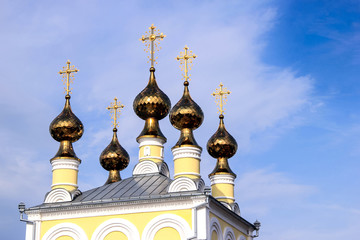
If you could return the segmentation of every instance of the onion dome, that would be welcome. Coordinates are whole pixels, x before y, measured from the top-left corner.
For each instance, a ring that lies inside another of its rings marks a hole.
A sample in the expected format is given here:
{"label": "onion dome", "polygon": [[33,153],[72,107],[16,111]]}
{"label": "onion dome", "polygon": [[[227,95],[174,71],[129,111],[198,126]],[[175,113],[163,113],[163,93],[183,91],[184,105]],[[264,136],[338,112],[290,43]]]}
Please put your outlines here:
{"label": "onion dome", "polygon": [[154,72],[155,72],[155,68],[151,66],[150,71],[150,76],[148,84],[136,97],[133,103],[133,108],[136,114],[142,119],[146,121],[144,128],[140,134],[137,138],[137,140],[142,137],[154,137],[161,138],[166,141],[165,137],[162,133],[159,127],[158,121],[164,118],[168,113],[170,109],[171,105],[170,99],[168,97],[157,85]]}
{"label": "onion dome", "polygon": [[202,124],[204,117],[203,111],[202,110],[191,97],[188,88],[189,82],[185,80],[184,85],[184,92],[182,97],[171,110],[170,115],[169,114],[171,124],[177,129],[181,131],[181,134],[179,139],[175,146],[175,147],[179,147],[183,145],[191,145],[199,147],[193,135],[192,131],[198,128]]}
{"label": "onion dome", "polygon": [[71,96],[68,93],[65,97],[66,101],[63,111],[51,122],[49,129],[51,136],[57,141],[61,143],[60,147],[57,153],[53,159],[64,158],[71,158],[76,159],[80,161],[77,157],[72,147],[72,142],[76,142],[78,140],[82,137],[84,131],[82,123],[71,110],[70,101]]}
{"label": "onion dome", "polygon": [[237,150],[237,142],[227,131],[224,124],[224,115],[222,114],[219,116],[220,120],[219,126],[217,130],[207,142],[207,150],[209,154],[213,157],[219,159],[215,168],[209,176],[220,174],[230,174],[236,176],[232,171],[229,166],[227,160],[233,156],[234,156]]}
{"label": "onion dome", "polygon": [[99,158],[101,166],[106,170],[109,171],[109,175],[108,179],[105,184],[113,183],[114,182],[120,181],[121,179],[119,171],[123,170],[124,169],[128,166],[130,160],[129,156],[127,152],[120,144],[117,137],[117,130],[115,127],[113,130],[113,137],[109,145],[104,149]]}

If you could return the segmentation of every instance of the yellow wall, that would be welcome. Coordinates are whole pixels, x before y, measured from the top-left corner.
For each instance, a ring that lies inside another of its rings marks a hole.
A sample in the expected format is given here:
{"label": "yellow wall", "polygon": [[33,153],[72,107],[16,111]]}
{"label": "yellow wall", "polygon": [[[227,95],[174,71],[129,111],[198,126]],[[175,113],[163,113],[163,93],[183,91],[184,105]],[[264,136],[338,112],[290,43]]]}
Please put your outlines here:
{"label": "yellow wall", "polygon": [[[239,236],[244,236],[246,238],[247,236],[238,230],[232,225],[226,222],[219,217],[214,214],[211,211],[209,215],[210,216],[210,220],[211,222],[211,218],[215,217],[219,221],[222,232],[223,235],[226,227],[231,227],[234,233],[235,233],[235,237],[237,238],[234,239],[238,239],[241,237]],[[212,240],[214,239],[212,237]],[[215,239],[217,240],[217,238]],[[213,234],[212,236],[213,237]]]}
{"label": "yellow wall", "polygon": [[235,200],[223,198],[223,199],[217,197],[222,196],[224,196],[234,198],[234,185],[225,183],[216,183],[218,184],[214,184],[211,186],[212,190],[212,196],[216,198],[217,200],[222,201],[229,203],[233,203],[234,201]]}
{"label": "yellow wall", "polygon": [[104,239],[105,240],[128,240],[127,236],[124,233],[120,232],[112,232],[107,235],[106,236]]}
{"label": "yellow wall", "polygon": [[56,239],[57,240],[75,240],[71,237],[67,236],[62,236]]}
{"label": "yellow wall", "polygon": [[160,229],[155,235],[154,240],[181,240],[179,233],[174,228],[167,227]]}
{"label": "yellow wall", "polygon": [[42,222],[40,227],[41,229],[41,239],[47,231],[52,227],[58,224],[63,223],[73,223],[77,225],[83,229],[87,235],[90,240],[92,235],[92,234],[99,225],[108,220],[114,218],[121,218],[129,221],[134,224],[137,228],[139,232],[140,236],[141,236],[144,229],[147,224],[154,218],[158,216],[166,213],[173,214],[177,215],[181,217],[192,227],[192,209],[186,209],[184,210],[173,210],[167,211],[151,212],[137,213],[117,215],[105,216],[99,216],[88,218],[76,218],[72,219],[56,220],[46,221]]}
{"label": "yellow wall", "polygon": [[211,240],[218,240],[218,233],[217,235],[216,231],[213,231],[211,234]]}
{"label": "yellow wall", "polygon": [[188,177],[192,179],[197,179],[201,176],[190,175],[186,174],[183,175],[175,175],[183,172],[185,173],[189,173],[188,172],[200,174],[200,160],[195,158],[179,158],[174,160],[174,170],[175,178],[182,177]]}
{"label": "yellow wall", "polygon": [[[162,160],[153,158],[151,158],[151,156],[156,157],[164,157],[160,155],[163,148],[164,147],[160,146],[151,145],[149,146],[144,146],[140,147],[139,152],[139,158],[141,158],[145,157],[147,159],[142,159],[139,161],[150,160],[151,160],[155,162],[155,163],[162,162]],[[150,148],[150,154],[149,156],[145,156],[145,148],[148,147]],[[149,157],[150,155],[150,159]]]}
{"label": "yellow wall", "polygon": [[[68,169],[55,169],[57,170],[53,170],[53,175],[52,184],[63,183],[68,183],[77,185],[78,170]],[[76,189],[77,188],[72,186],[66,185],[58,185],[53,187],[52,188],[52,189],[59,188],[64,188],[67,190],[71,191]]]}

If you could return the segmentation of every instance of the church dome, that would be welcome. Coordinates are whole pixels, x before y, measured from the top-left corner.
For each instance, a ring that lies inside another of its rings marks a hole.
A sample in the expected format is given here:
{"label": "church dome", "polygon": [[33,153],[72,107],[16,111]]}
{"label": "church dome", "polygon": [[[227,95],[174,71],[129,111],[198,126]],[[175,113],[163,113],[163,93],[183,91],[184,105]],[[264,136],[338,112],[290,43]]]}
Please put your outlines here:
{"label": "church dome", "polygon": [[143,91],[140,92],[136,97],[133,103],[133,108],[135,112],[141,119],[145,120],[149,118],[154,118],[160,120],[164,118],[168,113],[170,109],[171,105],[170,99],[168,97],[157,85],[154,72],[155,72],[155,68],[151,66],[150,71],[150,78],[148,84]]}
{"label": "church dome", "polygon": [[235,155],[235,154],[237,150],[237,143],[235,139],[229,134],[225,128],[224,122],[223,120],[224,116],[222,114],[218,117],[220,118],[220,122],[219,126],[217,130],[208,141],[207,144],[207,148],[208,152],[212,157],[217,158],[230,158]]}
{"label": "church dome", "polygon": [[114,128],[113,133],[113,137],[109,145],[105,148],[101,154],[99,159],[101,164],[104,169],[108,171],[115,170],[120,171],[124,169],[128,166],[130,160],[129,156],[127,152],[120,144],[117,137],[117,130],[118,129]]}
{"label": "church dome", "polygon": [[187,80],[184,84],[185,88],[184,87],[184,92],[182,97],[175,105],[171,110],[169,115],[171,124],[177,129],[180,130],[184,128],[188,128],[193,130],[198,128],[202,124],[204,117],[203,111],[195,101],[191,98],[188,87],[189,83]]}
{"label": "church dome", "polygon": [[59,142],[64,141],[76,142],[78,140],[82,137],[84,131],[82,122],[78,119],[74,113],[72,112],[70,104],[70,95],[66,95],[65,98],[66,98],[66,102],[63,110],[51,123],[49,129],[51,135],[55,140]]}

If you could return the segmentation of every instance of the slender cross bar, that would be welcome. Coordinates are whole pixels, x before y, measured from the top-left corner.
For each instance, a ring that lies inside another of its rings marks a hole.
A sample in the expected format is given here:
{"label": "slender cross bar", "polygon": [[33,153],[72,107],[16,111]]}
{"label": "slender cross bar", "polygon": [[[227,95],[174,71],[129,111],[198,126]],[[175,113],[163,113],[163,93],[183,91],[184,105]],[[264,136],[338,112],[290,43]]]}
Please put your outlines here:
{"label": "slender cross bar", "polygon": [[153,23],[149,28],[149,32],[148,30],[139,40],[146,44],[145,45],[146,48],[144,50],[147,52],[151,51],[150,52],[150,57],[148,56],[149,59],[151,63],[151,67],[153,67],[156,62],[157,57],[155,58],[154,59],[155,48],[158,52],[161,48],[160,46],[159,48],[160,40],[162,40],[167,36],[162,33],[159,34],[159,29],[155,30],[156,28]]}
{"label": "slender cross bar", "polygon": [[194,54],[193,54],[191,50],[188,52],[189,49],[186,45],[184,48],[185,51],[184,52],[180,52],[180,56],[177,56],[176,59],[179,60],[180,60],[180,67],[184,72],[183,76],[186,83],[189,79],[190,81],[190,75],[188,75],[188,71],[191,70],[192,64],[192,60],[196,58],[197,56]]}
{"label": "slender cross bar", "polygon": [[223,84],[221,83],[220,82],[219,88],[217,88],[215,92],[212,93],[213,97],[214,95],[216,99],[215,101],[216,103],[219,107],[218,109],[220,114],[223,115],[223,114],[225,110],[224,106],[226,102],[227,98],[227,94],[228,96],[231,92],[229,91],[225,88],[223,88]]}
{"label": "slender cross bar", "polygon": [[122,108],[124,108],[124,105],[123,105],[119,102],[116,101],[118,100],[115,96],[114,100],[115,101],[111,103],[109,107],[106,108],[109,110],[110,110],[110,115],[113,120],[113,125],[115,129],[118,125],[117,118],[117,116],[118,118],[117,113],[120,113]]}
{"label": "slender cross bar", "polygon": [[[61,71],[59,71],[59,74],[63,76],[64,85],[66,85],[65,91],[68,96],[70,92],[71,94],[70,83],[70,82],[73,83],[73,73],[80,71],[74,67],[76,66],[70,66],[71,63],[68,59],[67,64],[67,66],[62,68],[64,69]],[[65,78],[66,76],[66,80]]]}

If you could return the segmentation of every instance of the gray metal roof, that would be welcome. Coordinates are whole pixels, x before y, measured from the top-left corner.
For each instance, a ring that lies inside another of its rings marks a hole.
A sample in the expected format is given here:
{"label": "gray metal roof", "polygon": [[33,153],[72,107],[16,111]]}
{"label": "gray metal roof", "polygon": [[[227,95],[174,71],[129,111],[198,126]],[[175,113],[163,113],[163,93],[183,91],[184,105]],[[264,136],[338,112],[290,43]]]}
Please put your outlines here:
{"label": "gray metal roof", "polygon": [[103,186],[89,190],[84,192],[78,196],[72,201],[73,203],[82,202],[96,201],[103,200],[119,200],[124,199],[139,198],[147,196],[155,196],[167,194],[167,189],[170,184],[172,180],[169,178],[160,174],[156,174],[154,175],[141,175],[130,177],[115,183],[103,185]]}

